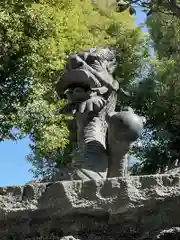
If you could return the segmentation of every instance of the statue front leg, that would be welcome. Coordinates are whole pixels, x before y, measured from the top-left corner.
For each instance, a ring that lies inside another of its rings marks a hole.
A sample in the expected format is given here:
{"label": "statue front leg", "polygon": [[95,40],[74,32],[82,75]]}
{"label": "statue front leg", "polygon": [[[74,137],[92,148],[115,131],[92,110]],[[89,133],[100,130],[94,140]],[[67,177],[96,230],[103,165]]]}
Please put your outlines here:
{"label": "statue front leg", "polygon": [[127,154],[130,148],[132,143],[137,140],[144,126],[145,121],[145,117],[140,117],[134,113],[134,111],[130,108],[127,109],[120,112],[116,112],[112,113],[108,116],[108,147],[109,163],[107,176],[108,178],[117,177],[124,177],[126,173],[127,169]]}

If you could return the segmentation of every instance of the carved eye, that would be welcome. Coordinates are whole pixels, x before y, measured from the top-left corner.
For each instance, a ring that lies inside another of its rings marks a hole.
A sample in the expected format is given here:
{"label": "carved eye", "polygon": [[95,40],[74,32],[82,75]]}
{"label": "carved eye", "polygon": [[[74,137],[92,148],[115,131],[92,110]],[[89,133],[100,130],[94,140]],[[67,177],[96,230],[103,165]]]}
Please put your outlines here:
{"label": "carved eye", "polygon": [[74,69],[79,68],[83,66],[83,60],[77,55],[72,55],[69,59],[69,65],[70,69]]}
{"label": "carved eye", "polygon": [[89,65],[94,64],[95,60],[100,61],[98,56],[95,54],[89,54],[86,59],[86,63]]}

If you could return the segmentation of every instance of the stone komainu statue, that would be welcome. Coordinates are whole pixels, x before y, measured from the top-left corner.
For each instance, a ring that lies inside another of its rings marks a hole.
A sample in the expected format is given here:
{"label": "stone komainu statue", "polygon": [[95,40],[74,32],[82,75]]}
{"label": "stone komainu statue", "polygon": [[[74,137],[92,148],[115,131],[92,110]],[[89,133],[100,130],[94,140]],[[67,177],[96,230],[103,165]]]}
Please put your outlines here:
{"label": "stone komainu statue", "polygon": [[139,137],[144,125],[144,117],[138,117],[131,108],[127,108],[119,112],[115,112],[115,108],[117,99],[117,92],[119,88],[119,84],[113,77],[116,66],[116,62],[115,53],[108,48],[104,48],[100,49],[92,49],[69,56],[62,78],[57,82],[57,91],[59,95],[65,94],[68,100],[68,104],[61,110],[61,113],[66,114],[74,114],[77,122],[77,134],[80,157],[74,166],[73,179],[83,179],[81,180],[94,179],[96,180],[101,178],[123,176],[125,175],[125,165],[126,155],[129,150],[131,144]]}

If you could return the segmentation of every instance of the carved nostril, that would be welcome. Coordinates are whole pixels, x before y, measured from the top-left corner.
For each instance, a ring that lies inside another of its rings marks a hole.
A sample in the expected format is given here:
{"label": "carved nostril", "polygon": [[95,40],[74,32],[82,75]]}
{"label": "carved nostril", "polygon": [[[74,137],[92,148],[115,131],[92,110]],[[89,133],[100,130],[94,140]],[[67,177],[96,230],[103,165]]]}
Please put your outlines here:
{"label": "carved nostril", "polygon": [[83,67],[83,65],[84,65],[82,61],[79,61],[78,64],[78,68]]}

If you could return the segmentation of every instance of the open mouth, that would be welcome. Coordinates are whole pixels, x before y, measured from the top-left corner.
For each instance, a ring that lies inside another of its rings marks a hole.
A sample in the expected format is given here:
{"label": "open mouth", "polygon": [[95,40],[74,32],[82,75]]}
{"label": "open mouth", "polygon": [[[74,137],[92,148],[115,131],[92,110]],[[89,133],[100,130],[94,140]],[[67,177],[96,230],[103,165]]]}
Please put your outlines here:
{"label": "open mouth", "polygon": [[78,69],[79,70],[75,70],[65,73],[63,77],[59,82],[57,85],[57,91],[59,95],[60,96],[68,99],[68,104],[62,109],[61,113],[67,113],[65,114],[71,113],[75,114],[77,112],[83,113],[86,112],[97,112],[101,109],[102,109],[105,103],[105,100],[103,96],[108,90],[108,88],[101,86],[100,82],[90,73],[86,70]]}
{"label": "open mouth", "polygon": [[76,69],[66,73],[64,73],[63,77],[58,83],[56,87],[56,88],[58,95],[62,97],[67,89],[74,89],[78,87],[84,89],[85,93],[86,92],[94,88],[98,88],[102,86],[101,85],[100,83],[94,75],[89,72],[90,71],[80,69]]}

